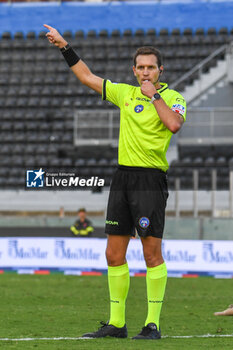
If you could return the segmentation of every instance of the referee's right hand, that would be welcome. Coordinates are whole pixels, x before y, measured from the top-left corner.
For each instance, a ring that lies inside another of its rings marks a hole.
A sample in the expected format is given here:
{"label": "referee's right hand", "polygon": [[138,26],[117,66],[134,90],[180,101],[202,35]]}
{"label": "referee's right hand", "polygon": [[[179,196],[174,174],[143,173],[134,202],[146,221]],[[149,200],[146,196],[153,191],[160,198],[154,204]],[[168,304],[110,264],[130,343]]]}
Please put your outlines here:
{"label": "referee's right hand", "polygon": [[50,43],[51,43],[60,48],[60,49],[67,45],[68,43],[60,34],[56,29],[46,24],[44,24],[44,28],[45,26],[49,31],[46,35]]}

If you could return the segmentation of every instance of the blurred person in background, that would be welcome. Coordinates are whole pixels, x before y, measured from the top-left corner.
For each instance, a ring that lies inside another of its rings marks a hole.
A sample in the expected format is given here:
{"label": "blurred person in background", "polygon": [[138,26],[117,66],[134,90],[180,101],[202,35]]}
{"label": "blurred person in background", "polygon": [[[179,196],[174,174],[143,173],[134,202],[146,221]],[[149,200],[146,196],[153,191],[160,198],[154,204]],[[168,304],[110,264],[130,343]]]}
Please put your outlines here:
{"label": "blurred person in background", "polygon": [[59,212],[59,218],[62,219],[65,217],[64,207],[60,207]]}
{"label": "blurred person in background", "polygon": [[79,219],[75,221],[75,222],[70,228],[74,236],[81,236],[90,237],[94,230],[94,229],[91,222],[87,217],[85,208],[80,208],[77,214]]}

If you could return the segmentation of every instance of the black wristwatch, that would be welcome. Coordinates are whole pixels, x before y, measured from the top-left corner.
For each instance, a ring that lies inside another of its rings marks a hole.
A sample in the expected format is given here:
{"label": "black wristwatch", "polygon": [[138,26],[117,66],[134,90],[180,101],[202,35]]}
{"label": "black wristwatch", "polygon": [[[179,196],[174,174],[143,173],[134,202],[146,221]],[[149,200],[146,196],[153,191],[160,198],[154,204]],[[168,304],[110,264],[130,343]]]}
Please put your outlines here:
{"label": "black wristwatch", "polygon": [[155,93],[152,97],[151,99],[151,103],[152,103],[156,100],[158,100],[162,97],[161,96],[159,93]]}
{"label": "black wristwatch", "polygon": [[61,52],[63,52],[67,51],[70,47],[70,45],[68,44],[59,50],[61,50]]}

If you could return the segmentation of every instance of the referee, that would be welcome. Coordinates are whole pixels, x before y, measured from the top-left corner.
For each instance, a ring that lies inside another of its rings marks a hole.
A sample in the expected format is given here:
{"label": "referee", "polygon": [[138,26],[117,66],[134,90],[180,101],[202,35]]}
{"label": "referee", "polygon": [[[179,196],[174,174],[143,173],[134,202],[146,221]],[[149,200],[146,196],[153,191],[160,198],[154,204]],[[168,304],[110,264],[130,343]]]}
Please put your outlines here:
{"label": "referee", "polygon": [[167,84],[160,82],[160,77],[163,71],[162,61],[160,52],[153,47],[140,47],[136,52],[134,58],[133,72],[139,84],[139,88],[126,84],[114,84],[93,74],[87,66],[74,51],[56,29],[48,25],[44,25],[48,30],[47,37],[49,41],[59,48],[72,71],[81,82],[102,95],[103,99],[111,102],[120,108],[120,129],[118,159],[118,167],[111,184],[108,205],[105,231],[108,236],[107,242],[106,255],[108,266],[108,279],[110,298],[110,320],[95,332],[85,334],[84,337],[99,338],[108,336],[120,338],[127,338],[127,328],[125,322],[125,304],[130,282],[128,265],[126,259],[126,253],[129,241],[136,228],[142,243],[144,256],[147,268],[146,282],[147,286],[148,310],[146,321],[140,333],[132,339],[161,339],[161,333],[159,321],[167,280],[167,269],[161,253],[161,243],[163,234],[166,204],[168,195],[167,178],[168,163],[166,159],[166,154],[172,135],[180,130],[186,117],[186,102],[178,92],[169,89]]}

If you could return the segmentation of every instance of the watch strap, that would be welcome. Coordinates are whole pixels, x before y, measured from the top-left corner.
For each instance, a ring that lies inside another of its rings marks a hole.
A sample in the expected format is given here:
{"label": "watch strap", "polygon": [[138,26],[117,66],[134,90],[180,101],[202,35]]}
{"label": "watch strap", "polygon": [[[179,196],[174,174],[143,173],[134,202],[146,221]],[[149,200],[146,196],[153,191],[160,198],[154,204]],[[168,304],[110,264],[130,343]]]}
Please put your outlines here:
{"label": "watch strap", "polygon": [[66,52],[71,46],[68,44],[59,50],[61,50],[61,52]]}

